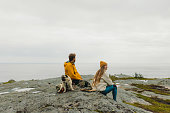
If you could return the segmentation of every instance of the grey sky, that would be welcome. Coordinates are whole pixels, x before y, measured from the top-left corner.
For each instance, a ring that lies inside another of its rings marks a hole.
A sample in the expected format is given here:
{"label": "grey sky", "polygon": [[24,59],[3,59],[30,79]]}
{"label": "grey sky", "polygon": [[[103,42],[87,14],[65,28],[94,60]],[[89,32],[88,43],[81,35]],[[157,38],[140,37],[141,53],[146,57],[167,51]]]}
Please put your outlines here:
{"label": "grey sky", "polygon": [[30,63],[61,63],[67,60],[68,54],[74,51],[77,55],[77,62],[81,62],[96,63],[102,60],[115,64],[128,65],[166,65],[170,66],[170,1],[168,0],[0,0],[0,51],[0,63],[21,63],[25,62]]}

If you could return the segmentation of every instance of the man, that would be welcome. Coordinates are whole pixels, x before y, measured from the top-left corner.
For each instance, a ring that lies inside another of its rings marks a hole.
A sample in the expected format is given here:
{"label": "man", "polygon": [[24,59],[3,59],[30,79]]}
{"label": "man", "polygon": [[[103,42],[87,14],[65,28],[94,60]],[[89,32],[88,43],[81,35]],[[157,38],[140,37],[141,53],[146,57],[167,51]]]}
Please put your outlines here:
{"label": "man", "polygon": [[76,85],[80,84],[80,83],[84,82],[84,86],[82,87],[86,87],[90,85],[89,84],[88,82],[83,80],[81,76],[77,71],[76,66],[75,68],[76,54],[75,53],[71,53],[70,55],[69,53],[69,61],[65,62],[64,65],[65,71],[65,75],[67,75],[72,79],[72,83]]}

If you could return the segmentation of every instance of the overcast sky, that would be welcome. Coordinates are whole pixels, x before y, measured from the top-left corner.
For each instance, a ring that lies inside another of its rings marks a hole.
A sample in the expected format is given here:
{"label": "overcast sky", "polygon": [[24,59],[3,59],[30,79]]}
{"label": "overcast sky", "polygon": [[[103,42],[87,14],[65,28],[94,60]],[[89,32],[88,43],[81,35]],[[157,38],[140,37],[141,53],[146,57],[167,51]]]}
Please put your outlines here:
{"label": "overcast sky", "polygon": [[1,0],[0,3],[0,63],[62,63],[68,59],[68,54],[72,52],[77,53],[77,62],[82,63],[97,63],[101,60],[107,61],[108,63],[126,65],[163,65],[170,66],[170,0]]}

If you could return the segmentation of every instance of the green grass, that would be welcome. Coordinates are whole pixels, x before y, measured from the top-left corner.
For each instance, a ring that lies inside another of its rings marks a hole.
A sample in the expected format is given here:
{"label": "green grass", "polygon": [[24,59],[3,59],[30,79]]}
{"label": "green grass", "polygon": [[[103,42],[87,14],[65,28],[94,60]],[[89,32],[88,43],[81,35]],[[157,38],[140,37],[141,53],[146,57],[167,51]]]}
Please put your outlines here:
{"label": "green grass", "polygon": [[134,91],[140,93],[141,93],[145,90],[137,88],[136,88],[129,88],[124,90],[129,91]]}
{"label": "green grass", "polygon": [[135,86],[139,88],[144,90],[145,91],[149,91],[153,92],[157,94],[166,95],[170,95],[170,90],[169,89],[162,86],[155,85],[151,84],[152,85],[137,84],[132,84],[130,85]]}
{"label": "green grass", "polygon": [[142,108],[146,110],[151,111],[155,113],[169,113],[170,111],[170,100],[169,99],[165,100],[155,97],[150,97],[144,96],[140,94],[136,94],[138,98],[141,98],[146,101],[152,104],[153,105],[145,105],[137,103],[130,103],[124,102],[124,103],[132,105],[138,107]]}
{"label": "green grass", "polygon": [[7,84],[17,82],[14,80],[9,80],[8,82],[4,82],[3,84]]}
{"label": "green grass", "polygon": [[155,80],[155,78],[138,78],[132,77],[120,78],[114,76],[110,76],[110,77],[112,81],[119,80],[126,80],[130,79],[141,80]]}

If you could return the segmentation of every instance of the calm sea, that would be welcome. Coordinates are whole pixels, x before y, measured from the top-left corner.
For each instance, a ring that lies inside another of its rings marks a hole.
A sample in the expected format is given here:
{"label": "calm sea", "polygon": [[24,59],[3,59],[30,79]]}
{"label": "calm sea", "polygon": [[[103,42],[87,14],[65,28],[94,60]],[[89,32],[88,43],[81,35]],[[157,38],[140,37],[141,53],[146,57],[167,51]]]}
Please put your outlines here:
{"label": "calm sea", "polygon": [[[41,79],[42,79],[58,77],[64,74],[64,70],[63,63],[58,63],[54,64],[0,64],[0,82],[4,82],[10,80],[8,79],[21,80]],[[133,66],[115,66],[109,65],[107,73],[110,74],[119,74],[121,73],[130,75],[134,75],[135,72],[143,74],[144,77],[164,78],[170,78],[170,66],[145,66],[141,67]],[[91,63],[77,63],[76,65],[78,72],[82,75],[94,75],[98,69],[99,68],[99,64]]]}

